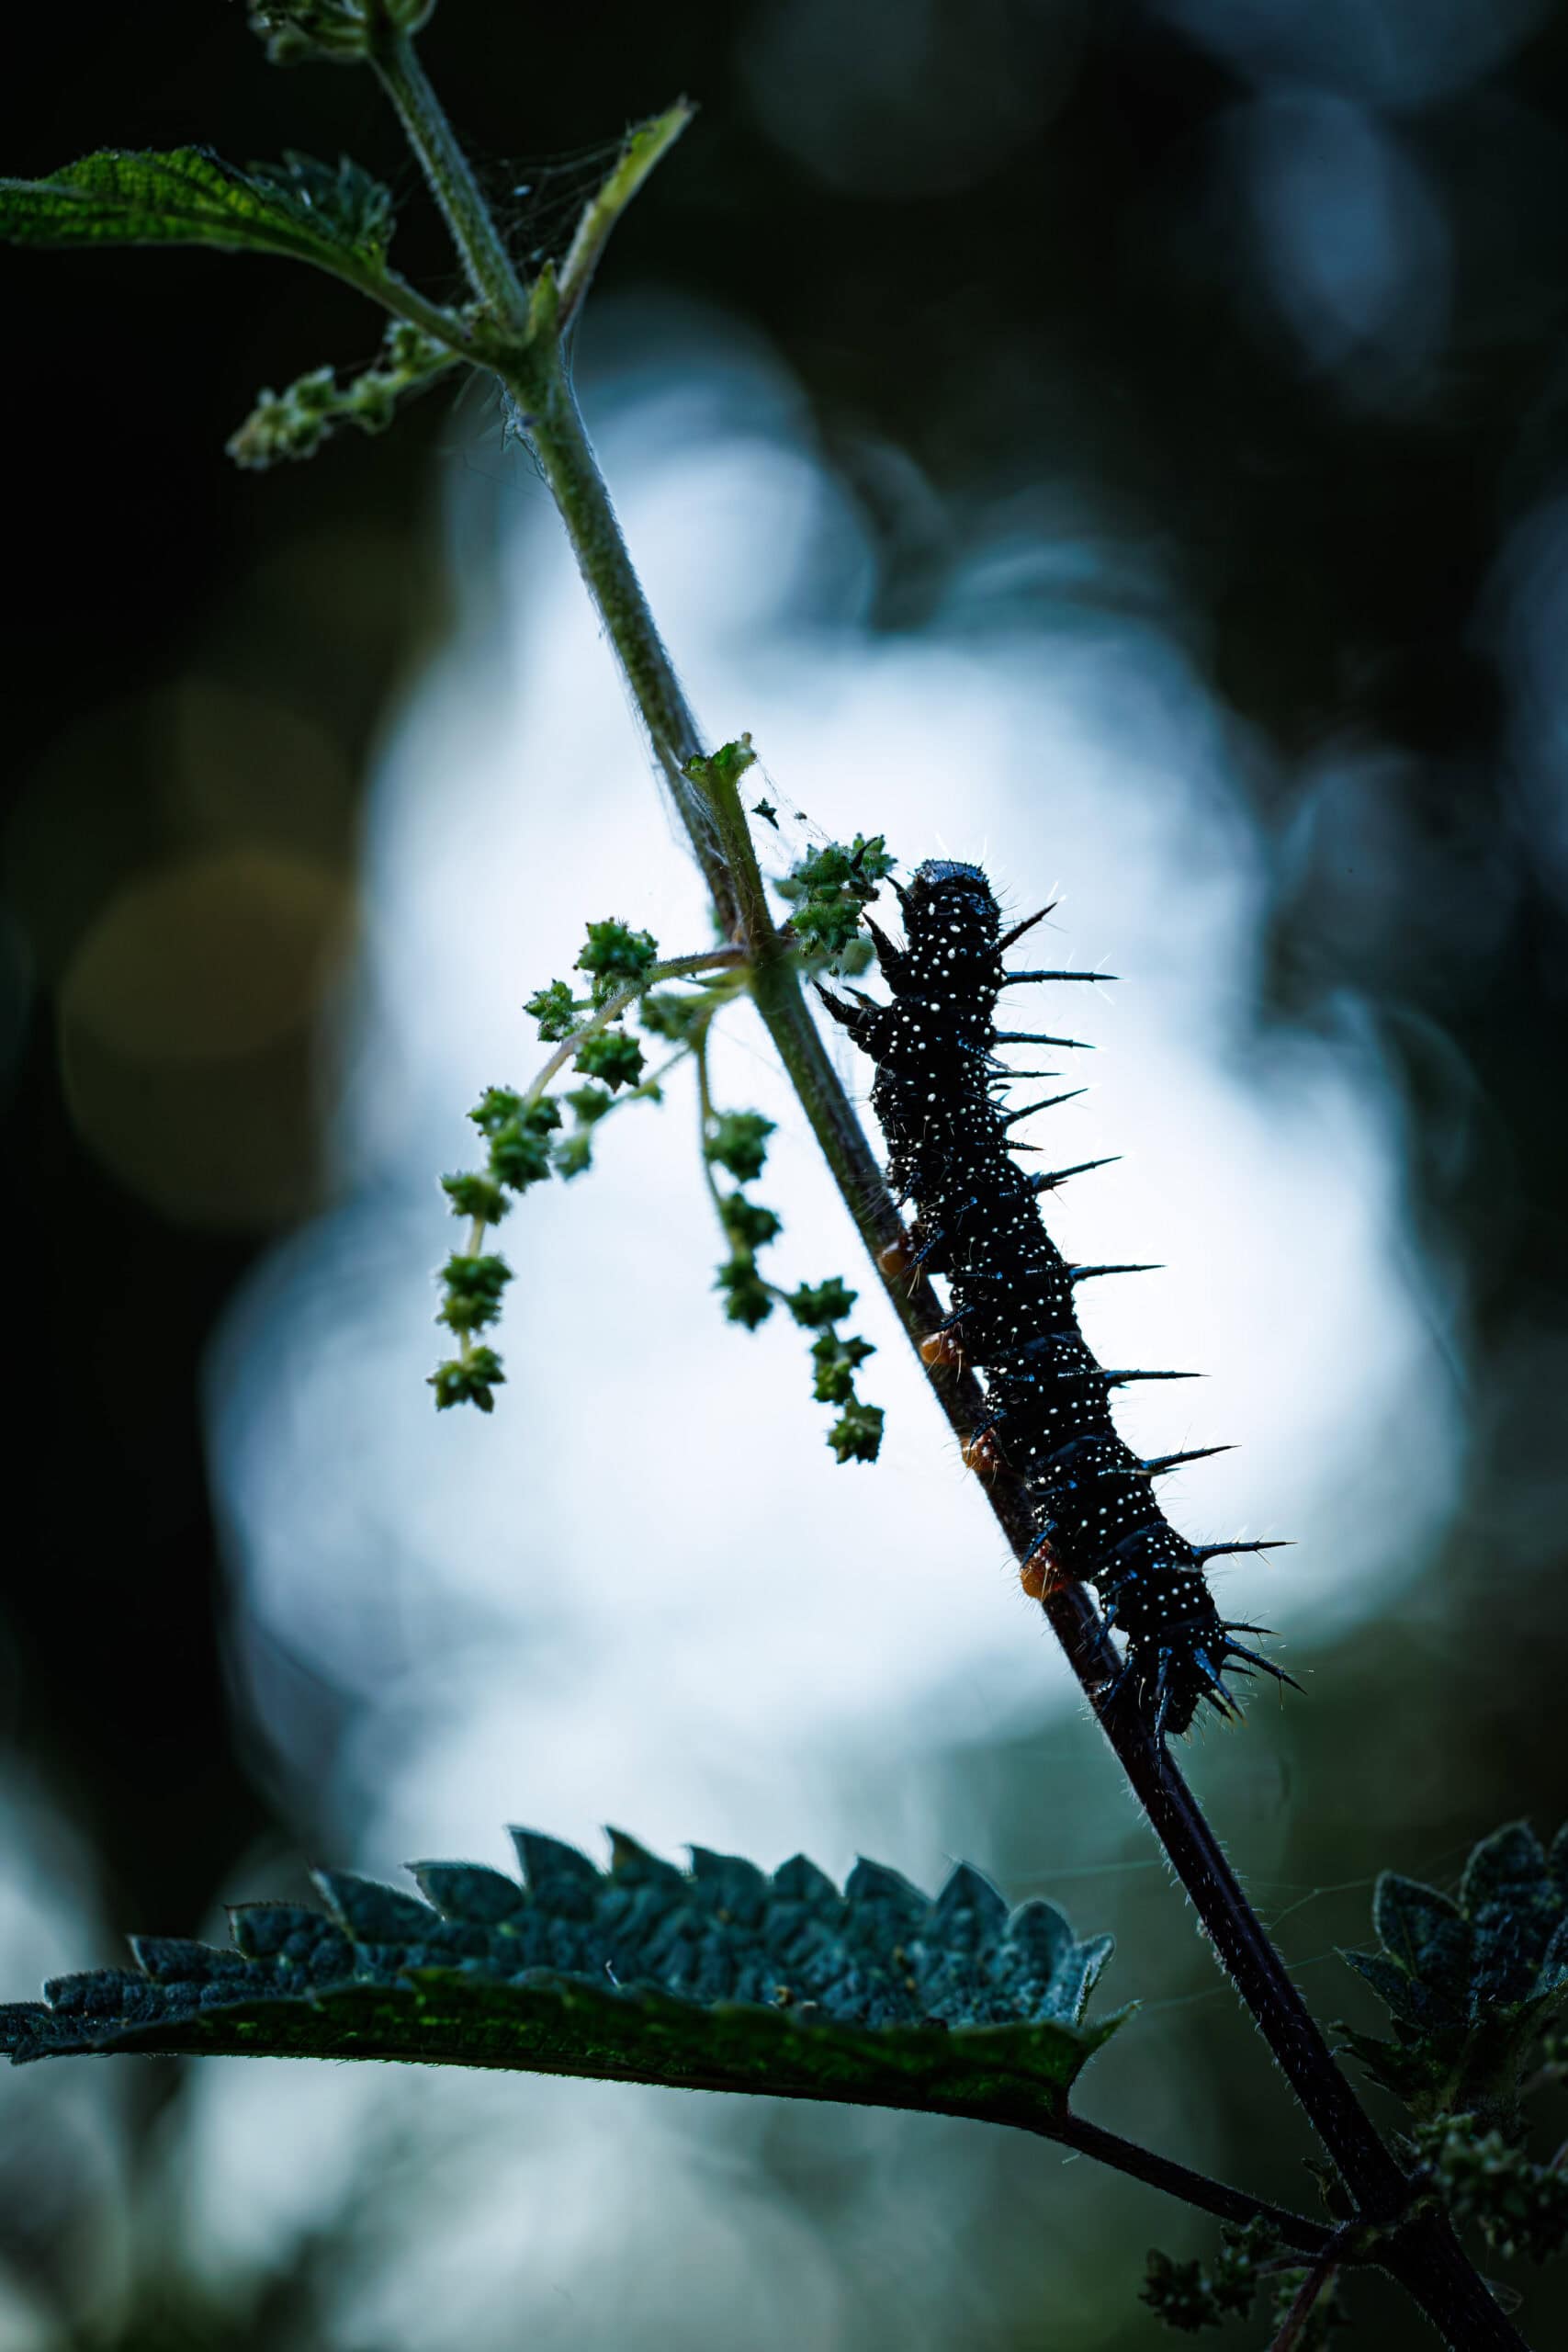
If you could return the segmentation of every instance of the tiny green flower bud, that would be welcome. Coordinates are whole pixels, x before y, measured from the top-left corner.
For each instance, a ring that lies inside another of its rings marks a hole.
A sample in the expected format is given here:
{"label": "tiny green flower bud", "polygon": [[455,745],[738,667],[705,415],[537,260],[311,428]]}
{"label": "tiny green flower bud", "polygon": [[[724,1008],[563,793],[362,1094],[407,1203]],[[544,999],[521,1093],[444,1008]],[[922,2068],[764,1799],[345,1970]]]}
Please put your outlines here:
{"label": "tiny green flower bud", "polygon": [[817,1286],[803,1284],[789,1295],[787,1303],[796,1322],[807,1329],[818,1329],[841,1319],[850,1314],[859,1294],[848,1288],[841,1278],[834,1277]]}
{"label": "tiny green flower bud", "polygon": [[[548,1177],[552,1159],[547,1136],[537,1122],[520,1117],[509,1122],[491,1137],[490,1168],[493,1179],[518,1193]],[[548,1125],[558,1125],[558,1116]]]}
{"label": "tiny green flower bud", "polygon": [[454,1215],[479,1219],[489,1225],[498,1224],[509,1211],[510,1204],[499,1185],[488,1177],[470,1171],[443,1177],[440,1183],[451,1201]]}
{"label": "tiny green flower bud", "polygon": [[589,1077],[600,1079],[613,1091],[626,1084],[635,1083],[644,1070],[644,1057],[640,1045],[624,1030],[611,1026],[586,1038],[572,1067]]}
{"label": "tiny green flower bud", "polygon": [[723,1167],[740,1182],[750,1182],[761,1174],[766,1159],[766,1137],[774,1131],[774,1123],[755,1112],[730,1112],[718,1115],[705,1143],[705,1155],[711,1163]]}
{"label": "tiny green flower bud", "polygon": [[575,967],[592,976],[595,1002],[603,1002],[617,989],[642,978],[658,961],[658,944],[651,933],[635,930],[615,919],[587,924],[587,940]]}
{"label": "tiny green flower bud", "polygon": [[562,1043],[579,1023],[580,1009],[565,981],[554,980],[525,1001],[523,1010],[537,1021],[540,1038],[545,1043]]}
{"label": "tiny green flower bud", "polygon": [[451,1359],[438,1365],[426,1383],[434,1387],[437,1410],[446,1409],[463,1402],[471,1402],[487,1414],[493,1410],[493,1386],[503,1385],[505,1377],[499,1354],[483,1345],[471,1348],[467,1357]]}
{"label": "tiny green flower bud", "polygon": [[734,1258],[717,1271],[715,1286],[725,1295],[726,1318],[741,1324],[749,1329],[755,1329],[772,1314],[773,1302],[770,1291],[759,1276],[749,1254]]}
{"label": "tiny green flower bud", "polygon": [[446,1294],[436,1318],[460,1333],[483,1329],[498,1317],[502,1295],[513,1273],[503,1259],[494,1254],[474,1255],[453,1253],[442,1272]]}
{"label": "tiny green flower bud", "polygon": [[724,1228],[738,1254],[755,1250],[774,1239],[782,1230],[782,1221],[776,1214],[763,1205],[752,1202],[744,1194],[737,1191],[722,1197],[719,1210]]}
{"label": "tiny green flower bud", "polygon": [[828,1442],[840,1465],[853,1461],[874,1462],[880,1450],[885,1417],[882,1408],[855,1402],[851,1404],[828,1433]]}

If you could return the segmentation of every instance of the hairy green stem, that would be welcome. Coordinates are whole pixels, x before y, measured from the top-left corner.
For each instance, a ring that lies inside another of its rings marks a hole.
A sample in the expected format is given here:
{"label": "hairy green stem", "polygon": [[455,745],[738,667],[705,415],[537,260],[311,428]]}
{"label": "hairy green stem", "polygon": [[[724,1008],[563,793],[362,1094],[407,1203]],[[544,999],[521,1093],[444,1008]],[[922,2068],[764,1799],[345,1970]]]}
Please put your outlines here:
{"label": "hairy green stem", "polygon": [[377,74],[392,103],[455,243],[475,294],[488,305],[502,330],[520,335],[525,332],[528,303],[463,150],[407,35],[398,33],[378,43],[372,59]]}
{"label": "hairy green stem", "polygon": [[727,935],[735,936],[739,917],[734,884],[705,799],[686,771],[704,752],[703,740],[642,591],[581,417],[559,350],[553,345],[526,356],[507,381],[518,419],[551,490],[586,586],[626,679],[653,752],[689,838]]}
{"label": "hairy green stem", "polygon": [[555,1076],[580,1052],[584,1041],[602,1031],[635,1002],[667,979],[694,976],[710,969],[739,969],[745,959],[737,948],[718,948],[663,960],[652,967],[637,979],[614,994],[592,1013],[592,1017],[562,1041],[527,1088],[524,1100],[530,1104],[537,1102]]}

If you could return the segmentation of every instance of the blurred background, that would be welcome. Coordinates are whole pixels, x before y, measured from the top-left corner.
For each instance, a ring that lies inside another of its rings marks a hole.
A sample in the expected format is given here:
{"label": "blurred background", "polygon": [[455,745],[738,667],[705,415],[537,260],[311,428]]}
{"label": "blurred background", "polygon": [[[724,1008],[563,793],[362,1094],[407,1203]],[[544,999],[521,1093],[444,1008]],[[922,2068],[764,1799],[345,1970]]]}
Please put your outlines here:
{"label": "blurred background", "polygon": [[[1568,909],[1568,11],[1551,0],[754,0],[493,12],[446,0],[424,53],[521,255],[557,251],[625,123],[689,91],[704,111],[619,233],[580,340],[580,383],[638,563],[712,739],[751,729],[786,824],[774,869],[820,831],[884,831],[898,857],[981,856],[1020,914],[1056,895],[1053,951],[1124,977],[1071,1009],[1096,1081],[1048,1130],[1062,1160],[1122,1152],[1055,1219],[1070,1256],[1165,1262],[1085,1318],[1106,1360],[1198,1369],[1201,1384],[1139,1396],[1124,1425],[1159,1448],[1237,1440],[1169,1498],[1185,1530],[1297,1539],[1224,1576],[1234,1613],[1276,1625],[1308,1694],[1190,1745],[1191,1774],[1320,2016],[1377,2022],[1334,1947],[1361,1940],[1380,1866],[1450,1883],[1472,1840],[1508,1816],[1565,1814]],[[865,1850],[934,1889],[957,1856],[1120,1940],[1102,1999],[1145,2004],[1084,2086],[1093,2116],[1269,2195],[1310,2204],[1309,2139],[1213,1968],[869,1286],[859,1313],[889,1435],[877,1468],[834,1469],[796,1331],[723,1325],[686,1091],[614,1125],[591,1179],[534,1193],[509,1225],[508,1382],[491,1422],[431,1409],[433,1268],[452,1242],[435,1178],[473,1159],[468,1103],[537,1063],[521,998],[570,965],[586,920],[619,914],[679,953],[706,939],[703,905],[538,481],[481,392],[431,394],[389,435],[258,478],[221,454],[261,385],[373,355],[379,325],[347,292],[277,263],[178,254],[5,256],[10,574],[0,929],[16,1541],[0,1617],[0,1994],[122,1953],[125,1929],[221,1935],[224,1900],[299,1894],[313,1860],[396,1874],[415,1855],[508,1860],[508,1820],[601,1846],[599,1824],[844,1871]],[[126,2061],[36,2069],[0,2083],[0,2351],[761,2346],[1131,2352],[1166,2339],[1134,2300],[1145,2246],[1207,2247],[1207,2224],[1033,2142],[955,2122],[451,2072]],[[367,76],[269,70],[234,8],[85,5],[41,15],[4,83],[5,169],[42,174],[90,147],[208,141],[233,159],[352,151],[409,198],[395,258],[440,293],[452,265]],[[860,1274],[840,1208],[744,1016],[718,1062],[723,1098],[780,1120],[762,1197],[786,1215],[780,1280]],[[1557,2341],[1568,2293],[1521,2278],[1533,2341]],[[1417,2340],[1371,2289],[1358,2327]]]}

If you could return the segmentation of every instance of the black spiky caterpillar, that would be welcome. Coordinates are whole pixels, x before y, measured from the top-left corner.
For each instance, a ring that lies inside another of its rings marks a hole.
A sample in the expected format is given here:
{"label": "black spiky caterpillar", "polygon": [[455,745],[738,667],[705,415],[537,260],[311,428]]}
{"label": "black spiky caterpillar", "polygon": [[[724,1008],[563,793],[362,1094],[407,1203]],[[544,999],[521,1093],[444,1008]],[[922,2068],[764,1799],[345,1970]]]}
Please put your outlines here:
{"label": "black spiky caterpillar", "polygon": [[1027,1587],[1038,1593],[1043,1579],[1029,1565],[1045,1555],[1055,1572],[1095,1587],[1105,1616],[1129,1641],[1124,1670],[1159,1732],[1186,1732],[1203,1703],[1227,1717],[1239,1712],[1222,1676],[1261,1669],[1284,1683],[1292,1678],[1234,1637],[1265,1629],[1224,1621],[1205,1581],[1203,1563],[1218,1555],[1267,1549],[1262,1543],[1194,1544],[1171,1528],[1155,1498],[1153,1479],[1179,1464],[1224,1450],[1213,1446],[1143,1462],[1119,1438],[1109,1412],[1111,1390],[1133,1380],[1182,1375],[1101,1370],[1083,1339],[1075,1312],[1074,1286],[1088,1277],[1144,1268],[1068,1266],[1043,1227],[1039,1196],[1098,1162],[1030,1177],[1013,1161],[1006,1130],[1029,1111],[1003,1114],[994,1094],[1016,1076],[995,1057],[998,1043],[1072,1045],[1075,1041],[996,1028],[997,994],[1008,981],[1088,978],[1089,974],[1004,971],[1002,955],[1040,916],[1002,933],[1000,910],[984,872],[972,865],[929,860],[899,896],[908,944],[900,950],[866,919],[893,1001],[886,1007],[855,989],[853,1005],[820,989],[826,1006],[877,1066],[871,1101],[889,1145],[889,1180],[897,1196],[916,1205],[919,1263],[950,1281],[953,1310],[941,1329],[958,1335],[964,1359],[987,1373],[987,1413],[970,1449],[998,1431],[1002,1457],[1023,1480],[1037,1511],[1038,1539],[1025,1565]]}

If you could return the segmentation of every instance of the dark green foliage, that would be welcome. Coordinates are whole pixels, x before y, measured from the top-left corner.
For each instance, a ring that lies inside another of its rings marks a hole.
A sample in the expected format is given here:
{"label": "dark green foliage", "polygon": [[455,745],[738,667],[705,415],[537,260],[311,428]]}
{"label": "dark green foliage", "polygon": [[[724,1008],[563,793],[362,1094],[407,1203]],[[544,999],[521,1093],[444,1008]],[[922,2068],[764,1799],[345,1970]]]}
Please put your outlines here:
{"label": "dark green foliage", "polygon": [[39,181],[0,180],[0,235],[9,242],[32,244],[129,243],[198,244],[261,252],[309,262],[359,282],[382,277],[393,216],[389,193],[358,166],[345,159],[334,168],[291,153],[281,166],[254,166],[246,174],[203,148],[185,147],[163,153],[101,150]]}
{"label": "dark green foliage", "polygon": [[1453,2112],[1474,2113],[1484,2126],[1511,2130],[1517,2116],[1519,2075],[1532,2048],[1568,2008],[1568,1832],[1561,1832],[1550,1858],[1527,1823],[1507,1825],[1476,1846],[1465,1868],[1457,1900],[1393,1873],[1380,1878],[1372,1912],[1381,1949],[1343,1954],[1388,2007],[1394,2023],[1392,2041],[1351,2030],[1348,2044],[1378,2081],[1404,2099],[1422,2123]]}
{"label": "dark green foliage", "polygon": [[704,1146],[708,1162],[725,1168],[739,1183],[752,1181],[761,1174],[766,1160],[766,1139],[774,1130],[774,1123],[758,1113],[745,1111],[722,1113],[711,1121]]}
{"label": "dark green foliage", "polygon": [[829,843],[801,858],[778,885],[781,895],[792,903],[792,928],[811,967],[818,971],[838,972],[847,968],[846,958],[852,950],[864,944],[858,938],[863,909],[878,896],[878,886],[892,871],[896,862],[886,852],[884,836],[864,837],[857,832],[852,844]]}
{"label": "dark green foliage", "polygon": [[1076,2075],[1122,2018],[1086,2023],[1084,2007],[1110,1953],[1109,1938],[1078,1943],[1061,1912],[1039,1900],[1011,1911],[987,1881],[962,1866],[933,1903],[893,1871],[863,1860],[842,1892],[802,1856],[769,1876],[745,1860],[696,1849],[684,1872],[617,1835],[608,1872],[554,1838],[516,1832],[525,1884],[478,1864],[423,1862],[412,1869],[426,1901],[341,1871],[317,1874],[329,1915],[288,1905],[243,1905],[233,1911],[234,1950],[157,1938],[133,1939],[136,1971],[103,1970],[51,1981],[43,2002],[0,2009],[0,2043],[17,2062],[82,2051],[209,2052],[480,2064],[926,2109],[1051,2129]]}

